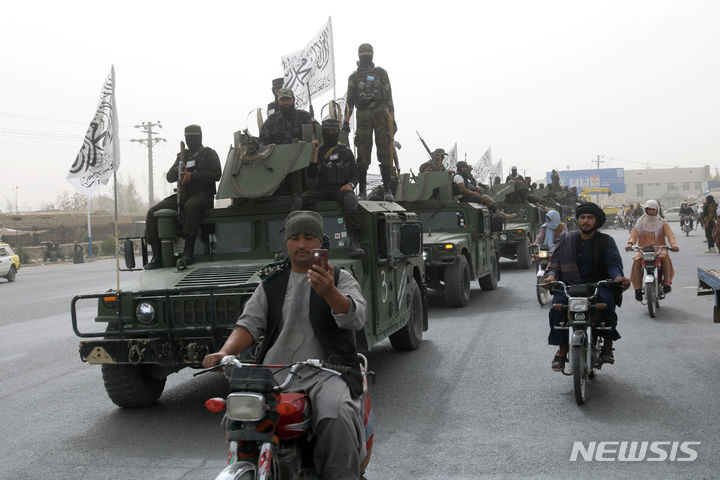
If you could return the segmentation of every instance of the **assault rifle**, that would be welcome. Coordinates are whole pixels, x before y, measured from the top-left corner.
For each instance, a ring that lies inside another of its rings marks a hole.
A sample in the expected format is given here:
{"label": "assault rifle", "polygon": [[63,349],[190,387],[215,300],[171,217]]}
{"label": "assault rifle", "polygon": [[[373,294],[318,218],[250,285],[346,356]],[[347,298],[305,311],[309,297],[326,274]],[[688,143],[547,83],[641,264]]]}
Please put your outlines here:
{"label": "assault rifle", "polygon": [[180,143],[180,156],[178,164],[178,177],[176,190],[177,204],[177,215],[179,216],[181,213],[181,198],[182,184],[184,177],[184,171],[186,162],[185,158],[186,154],[186,148],[185,144],[182,140]]}
{"label": "assault rifle", "polygon": [[431,151],[426,143],[417,130],[416,133],[418,135],[419,139],[430,157],[430,159],[432,159],[432,155]]}

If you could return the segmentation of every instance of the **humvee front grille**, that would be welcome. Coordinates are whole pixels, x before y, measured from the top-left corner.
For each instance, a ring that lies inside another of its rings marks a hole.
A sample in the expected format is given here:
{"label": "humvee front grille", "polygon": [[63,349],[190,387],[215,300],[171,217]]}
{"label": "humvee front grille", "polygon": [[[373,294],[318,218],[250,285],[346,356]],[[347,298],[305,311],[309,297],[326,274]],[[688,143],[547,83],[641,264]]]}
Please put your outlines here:
{"label": "humvee front grille", "polygon": [[[188,326],[205,325],[210,323],[211,307],[210,298],[206,296],[177,296],[170,299],[172,305],[173,315],[173,321],[175,326]],[[215,312],[215,323],[222,325],[235,323],[242,312],[242,306],[245,295],[237,294],[214,294]]]}
{"label": "humvee front grille", "polygon": [[194,286],[219,285],[223,284],[248,282],[251,277],[257,272],[258,267],[249,267],[227,266],[225,267],[203,267],[195,269],[176,284],[175,287]]}

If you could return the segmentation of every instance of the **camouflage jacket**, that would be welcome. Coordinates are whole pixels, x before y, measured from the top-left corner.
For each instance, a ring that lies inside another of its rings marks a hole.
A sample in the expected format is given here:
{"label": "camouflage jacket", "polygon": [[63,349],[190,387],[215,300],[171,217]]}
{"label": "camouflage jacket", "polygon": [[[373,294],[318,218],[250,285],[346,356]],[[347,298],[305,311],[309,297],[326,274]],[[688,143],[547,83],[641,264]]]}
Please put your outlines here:
{"label": "camouflage jacket", "polygon": [[394,111],[391,86],[387,72],[383,68],[372,65],[368,68],[359,68],[349,76],[347,94],[347,108],[351,109],[356,106],[359,109],[372,108],[383,106],[387,107],[390,112]]}
{"label": "camouflage jacket", "polygon": [[271,115],[262,126],[259,136],[259,142],[262,145],[277,144],[290,144],[294,138],[298,139],[302,139],[302,124],[312,124],[312,118],[308,111],[300,110],[294,110],[288,117],[284,116],[281,112],[277,112]]}

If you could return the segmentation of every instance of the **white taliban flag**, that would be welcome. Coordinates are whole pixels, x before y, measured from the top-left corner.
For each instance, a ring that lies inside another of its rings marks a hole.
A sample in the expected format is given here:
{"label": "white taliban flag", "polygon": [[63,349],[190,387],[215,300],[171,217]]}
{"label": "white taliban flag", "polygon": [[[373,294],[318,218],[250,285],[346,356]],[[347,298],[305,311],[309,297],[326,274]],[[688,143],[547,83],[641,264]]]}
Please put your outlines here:
{"label": "white taliban flag", "polygon": [[443,163],[445,164],[447,170],[456,171],[456,167],[458,159],[457,158],[457,143],[455,143],[452,148],[450,148],[449,152],[446,158]]}
{"label": "white taliban flag", "polygon": [[312,98],[333,88],[335,84],[335,72],[333,42],[331,18],[303,50],[291,53],[281,57],[284,71],[284,88],[290,89],[294,92],[297,108],[304,108],[309,104],[308,93],[308,85]]}
{"label": "white taliban flag", "polygon": [[492,160],[491,147],[489,147],[484,154],[473,166],[474,175],[477,180],[482,183],[486,183],[489,176],[491,172],[493,167]]}
{"label": "white taliban flag", "polygon": [[113,66],[102,88],[98,107],[85,136],[82,146],[67,176],[67,180],[82,194],[88,195],[101,186],[107,184],[113,173],[118,170],[120,162],[117,111],[115,101],[115,74]]}
{"label": "white taliban flag", "polygon": [[496,163],[498,164],[493,165],[492,169],[490,173],[490,177],[491,181],[494,181],[495,177],[500,177],[500,183],[504,182],[503,172],[502,159],[501,159]]}

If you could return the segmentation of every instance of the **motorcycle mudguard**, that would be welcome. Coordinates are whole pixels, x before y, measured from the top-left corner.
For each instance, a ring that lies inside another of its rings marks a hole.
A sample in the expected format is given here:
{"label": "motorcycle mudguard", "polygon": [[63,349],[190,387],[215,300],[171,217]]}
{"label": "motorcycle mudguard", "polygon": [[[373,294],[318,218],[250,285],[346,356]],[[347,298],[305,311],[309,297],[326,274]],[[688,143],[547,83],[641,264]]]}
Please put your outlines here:
{"label": "motorcycle mudguard", "polygon": [[645,284],[652,284],[655,282],[655,278],[654,275],[646,275],[644,279]]}
{"label": "motorcycle mudguard", "polygon": [[538,269],[537,274],[537,278],[541,280],[545,273],[545,270],[541,265]]}
{"label": "motorcycle mudguard", "polygon": [[571,341],[571,345],[576,346],[582,346],[585,342],[586,335],[584,330],[574,330],[573,333]]}
{"label": "motorcycle mudguard", "polygon": [[257,471],[256,465],[246,461],[240,461],[228,466],[214,478],[217,480],[241,480],[245,476],[245,478],[255,478]]}

